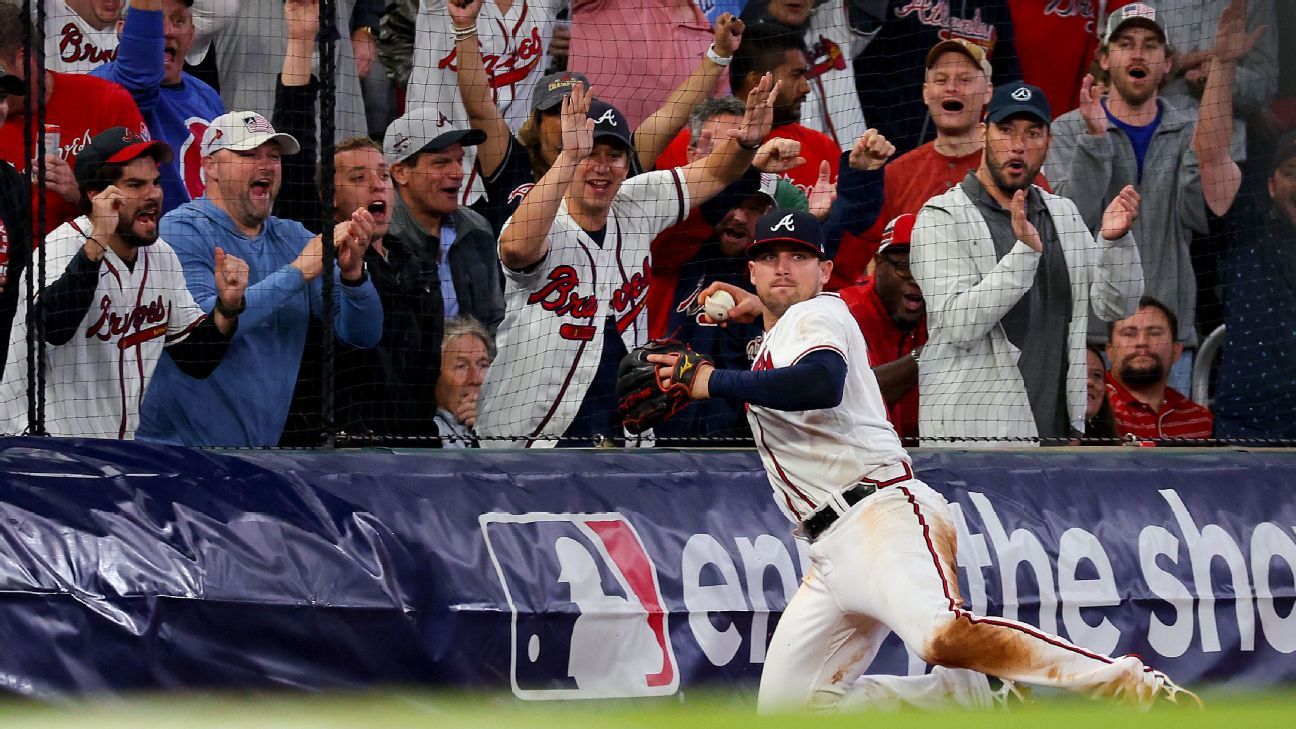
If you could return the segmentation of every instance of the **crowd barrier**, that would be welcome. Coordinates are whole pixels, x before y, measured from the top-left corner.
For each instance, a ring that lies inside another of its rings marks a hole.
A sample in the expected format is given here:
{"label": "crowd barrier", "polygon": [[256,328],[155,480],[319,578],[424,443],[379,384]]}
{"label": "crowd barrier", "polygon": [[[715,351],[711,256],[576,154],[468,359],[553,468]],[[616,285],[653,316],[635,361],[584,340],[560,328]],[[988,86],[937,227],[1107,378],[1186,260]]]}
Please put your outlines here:
{"label": "crowd barrier", "polygon": [[[401,684],[509,690],[522,699],[660,696],[706,686],[754,687],[770,636],[804,569],[805,549],[776,508],[756,453],[745,451],[207,451],[119,442],[13,438],[0,441],[0,688],[37,697],[144,689],[293,687],[315,689]],[[1026,620],[1099,652],[1140,654],[1185,684],[1219,683],[1255,688],[1296,680],[1296,491],[1296,454],[1285,451],[1034,450],[1027,452],[920,451],[914,461],[919,476],[951,499],[959,531],[961,591],[974,610]],[[891,637],[871,670],[915,674],[926,667]]]}

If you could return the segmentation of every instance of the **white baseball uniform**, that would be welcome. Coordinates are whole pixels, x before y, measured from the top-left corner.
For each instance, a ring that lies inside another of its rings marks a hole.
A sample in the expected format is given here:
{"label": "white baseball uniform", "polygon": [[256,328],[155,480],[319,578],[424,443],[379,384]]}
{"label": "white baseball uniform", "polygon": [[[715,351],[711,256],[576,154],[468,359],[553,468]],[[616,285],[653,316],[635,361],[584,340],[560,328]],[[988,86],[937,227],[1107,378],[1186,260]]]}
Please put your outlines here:
{"label": "white baseball uniform", "polygon": [[[51,435],[110,438],[132,438],[138,424],[139,408],[144,392],[164,347],[182,340],[206,318],[186,287],[180,262],[170,246],[160,238],[152,246],[140,247],[132,269],[109,248],[101,263],[94,298],[71,340],[61,345],[45,345],[45,428]],[[24,431],[28,424],[27,379],[27,304],[25,295],[19,300],[0,392],[3,414],[0,432],[15,434]],[[83,244],[93,224],[84,216],[58,227],[46,238],[46,287],[58,280]],[[35,268],[27,267],[19,285],[26,292],[26,278]]]}
{"label": "white baseball uniform", "polygon": [[[660,231],[683,220],[690,208],[687,187],[677,169],[642,174],[625,181],[613,200],[602,247],[595,243],[569,215],[564,200],[550,230],[548,255],[530,273],[505,269],[506,315],[497,332],[498,354],[483,385],[476,427],[479,436],[561,436],[571,424],[594,377],[602,354],[605,321],[612,315],[627,351],[648,340],[646,307],[650,270],[650,242]],[[555,446],[553,438],[525,443],[510,441],[499,444],[532,447]]]}
{"label": "white baseball uniform", "polygon": [[[71,73],[88,73],[98,67],[115,60],[119,43],[115,22],[102,30],[95,29],[62,0],[46,1],[45,46],[46,66],[47,70]],[[36,3],[32,3],[32,14],[35,18]]]}
{"label": "white baseball uniform", "polygon": [[867,129],[856,85],[853,63],[854,57],[872,37],[859,37],[850,26],[846,0],[831,0],[814,8],[804,38],[810,53],[810,69],[806,76],[811,89],[803,104],[801,124],[828,135],[844,150],[850,149],[854,142]]}
{"label": "white baseball uniform", "polygon": [[[864,338],[844,302],[836,294],[825,293],[791,306],[764,338],[752,370],[790,367],[812,351],[831,350],[841,354],[849,366],[842,401],[834,408],[791,413],[753,405],[748,410],[753,433],[778,504],[793,521],[802,522],[823,507],[842,515],[812,541],[809,570],[778,624],[767,655],[759,693],[759,710],[772,711],[851,705],[887,694],[927,700],[934,687],[960,705],[984,705],[990,701],[986,679],[971,680],[967,671],[942,670],[910,679],[861,677],[889,632],[894,631],[924,660],[951,669],[969,669],[1015,681],[1075,689],[1093,695],[1117,695],[1148,702],[1165,676],[1146,669],[1136,656],[1113,659],[1086,650],[1021,622],[974,615],[963,608],[956,575],[956,530],[944,497],[913,476],[909,459],[887,418],[880,390],[869,366]],[[843,491],[859,482],[878,489],[852,507],[842,497]]]}
{"label": "white baseball uniform", "polygon": [[[530,114],[534,85],[545,73],[548,46],[561,0],[515,0],[507,13],[501,13],[495,0],[485,0],[476,21],[481,56],[500,110],[514,134]],[[451,110],[452,128],[467,128],[469,124],[458,85],[457,51],[445,0],[422,0],[417,16],[412,71],[406,88],[406,109],[428,106]],[[475,166],[476,147],[466,147],[464,164],[470,175],[461,193],[461,203],[466,205],[477,201],[485,192]]]}

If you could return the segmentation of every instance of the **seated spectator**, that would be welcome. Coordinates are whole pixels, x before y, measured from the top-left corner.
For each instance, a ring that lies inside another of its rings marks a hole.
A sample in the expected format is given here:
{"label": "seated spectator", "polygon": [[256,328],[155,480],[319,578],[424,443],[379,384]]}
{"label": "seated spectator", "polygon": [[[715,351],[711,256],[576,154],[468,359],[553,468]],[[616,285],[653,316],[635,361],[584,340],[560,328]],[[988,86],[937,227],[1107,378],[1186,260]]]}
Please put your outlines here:
{"label": "seated spectator", "polygon": [[857,322],[866,341],[870,364],[887,407],[888,418],[904,443],[917,446],[919,402],[918,377],[921,352],[927,340],[926,305],[921,289],[915,281],[909,265],[909,249],[916,215],[906,214],[893,219],[886,227],[873,276],[863,284],[842,289],[839,293]]}
{"label": "seated spectator", "polygon": [[844,152],[848,150],[867,128],[855,84],[854,56],[866,46],[867,38],[860,38],[850,25],[848,4],[846,0],[751,0],[743,12],[743,18],[750,26],[760,22],[774,22],[802,34],[809,52],[810,68],[806,76],[810,88],[801,123],[832,138]]}
{"label": "seated spectator", "polygon": [[[0,157],[22,172],[36,155],[38,141],[44,131],[46,177],[45,182],[46,215],[42,225],[33,224],[33,230],[42,235],[78,216],[79,193],[72,169],[77,153],[94,136],[108,128],[120,126],[147,136],[147,127],[131,96],[115,83],[81,74],[46,71],[44,75],[45,109],[45,130],[39,127],[36,113],[28,113],[29,100],[36,97],[38,76],[26,76],[28,57],[24,45],[24,27],[29,24],[20,7],[11,0],[0,0],[0,74],[14,75],[27,82],[27,97],[10,97],[8,119],[0,130]],[[32,128],[33,147],[25,147],[24,126]]]}
{"label": "seated spectator", "polygon": [[214,252],[214,296],[206,315],[186,288],[180,261],[159,233],[163,194],[159,168],[171,160],[173,151],[162,141],[150,141],[120,126],[100,133],[81,151],[76,173],[86,214],[57,228],[46,240],[46,280],[29,317],[24,296],[12,331],[0,398],[6,417],[0,432],[21,433],[28,427],[28,378],[35,365],[27,359],[28,326],[34,324],[44,340],[45,430],[52,435],[109,438],[133,438],[139,419],[139,405],[164,348],[174,363],[191,378],[205,378],[218,366],[237,328],[248,278],[248,264],[217,246]]}
{"label": "seated spectator", "polygon": [[152,138],[166,141],[180,155],[162,168],[165,194],[164,214],[202,193],[200,141],[209,121],[225,112],[219,95],[208,85],[184,71],[184,60],[194,40],[192,0],[131,0],[122,31],[117,59],[94,70],[93,75],[116,82],[130,92],[145,120]]}
{"label": "seated spectator", "polygon": [[1267,179],[1267,194],[1244,196],[1226,217],[1212,219],[1212,226],[1223,238],[1220,273],[1224,294],[1224,317],[1226,338],[1218,366],[1214,401],[1215,438],[1296,439],[1296,379],[1293,375],[1293,364],[1296,360],[1296,259],[1291,255],[1296,242],[1296,130],[1282,136],[1275,147]]}
{"label": "seated spectator", "polygon": [[684,219],[690,209],[708,200],[746,173],[773,117],[772,77],[766,76],[748,97],[741,132],[722,141],[710,156],[682,168],[648,173],[626,180],[634,151],[627,121],[614,107],[594,100],[579,83],[562,103],[562,150],[552,167],[527,194],[501,233],[499,248],[509,309],[500,330],[500,354],[484,385],[477,429],[482,436],[518,438],[514,446],[592,445],[618,441],[625,433],[616,415],[614,383],[618,364],[628,349],[647,341],[646,301],[651,265],[650,241],[661,230]]}
{"label": "seated spectator", "polygon": [[921,356],[919,426],[924,443],[1005,446],[1017,441],[1065,442],[1083,430],[1085,407],[1085,345],[1090,308],[1107,321],[1131,315],[1142,292],[1142,272],[1137,248],[1129,233],[1139,210],[1139,194],[1129,185],[1107,206],[1096,235],[1089,233],[1071,201],[1032,185],[1049,150],[1050,109],[1042,90],[1019,82],[996,88],[987,107],[983,164],[955,188],[928,201],[917,217],[910,255],[914,275],[928,305],[930,338]]}
{"label": "seated spectator", "polygon": [[[113,61],[117,56],[119,40],[116,27],[120,18],[121,0],[46,0],[45,33],[45,69],[65,73],[88,73],[102,65]],[[32,15],[35,20],[37,2],[31,2]]]}
{"label": "seated spectator", "polygon": [[180,371],[172,359],[163,357],[142,406],[139,439],[191,445],[271,446],[279,442],[300,364],[310,316],[323,316],[322,275],[332,275],[336,333],[341,342],[359,347],[376,346],[382,331],[382,306],[364,268],[364,253],[369,247],[374,219],[366,209],[357,211],[333,229],[338,268],[331,272],[325,267],[321,236],[313,236],[302,224],[269,215],[281,180],[281,155],[297,153],[299,145],[291,136],[280,134],[258,113],[242,111],[227,113],[212,121],[202,141],[203,163],[207,185],[203,196],[173,211],[163,219],[162,234],[175,249],[184,268],[186,282],[200,306],[209,306],[215,297],[213,274],[214,251],[218,246],[245,259],[250,267],[246,312],[242,315],[240,331],[227,352],[228,365],[199,381]]}
{"label": "seated spectator", "polygon": [[[30,191],[27,182],[10,163],[0,160],[0,363],[4,362],[8,347],[8,338],[3,335],[10,330],[20,294],[18,281],[29,260],[32,248]],[[0,74],[0,128],[8,115],[8,99],[10,95],[21,96],[26,93],[26,84],[16,76]]]}
{"label": "seated spectator", "polygon": [[[827,161],[829,166],[828,181],[836,181],[842,152],[833,139],[800,123],[804,102],[811,89],[805,75],[809,72],[808,51],[801,37],[778,25],[763,23],[744,30],[742,43],[734,54],[729,70],[730,82],[734,96],[744,100],[768,72],[778,84],[778,97],[774,104],[773,127],[768,138],[783,138],[798,141],[804,162],[782,174],[809,197],[819,179],[822,162]],[[690,141],[689,130],[683,129],[670,143],[657,160],[657,169],[668,169],[686,164],[686,150]]]}
{"label": "seated spectator", "polygon": [[493,339],[479,322],[466,318],[454,318],[446,322],[444,338],[441,345],[440,371],[436,384],[436,422],[444,448],[479,447],[478,439],[473,427],[476,421],[478,402],[482,384],[494,358],[496,349]]}
{"label": "seated spectator", "polygon": [[[591,87],[583,74],[573,71],[550,74],[538,80],[531,99],[531,112],[514,136],[493,95],[477,37],[465,35],[457,43],[459,87],[471,126],[486,133],[486,140],[477,151],[481,155],[474,169],[471,159],[467,159],[473,177],[482,179],[488,197],[474,206],[489,219],[497,233],[531,185],[545,174],[561,149],[559,106],[575,84]],[[690,110],[712,94],[723,70],[741,41],[744,25],[726,15],[717,22],[711,54],[703,58],[692,73],[673,92],[665,104],[634,129],[633,139],[637,155],[631,162],[630,177],[653,166],[665,146],[687,122]],[[453,4],[449,8],[454,24],[465,28],[477,22],[478,2],[461,8]]]}
{"label": "seated spectator", "polygon": [[1112,366],[1107,375],[1107,388],[1118,436],[1130,436],[1146,440],[1173,438],[1188,439],[1207,439],[1212,433],[1212,415],[1208,409],[1190,400],[1167,384],[1171,366],[1183,354],[1183,344],[1176,339],[1178,321],[1175,313],[1158,300],[1145,295],[1140,300],[1138,309],[1132,317],[1110,323],[1107,354]]}
{"label": "seated spectator", "polygon": [[1085,424],[1084,436],[1080,440],[1080,445],[1116,445],[1118,441],[1115,422],[1110,400],[1107,393],[1107,382],[1106,369],[1102,352],[1095,346],[1089,346],[1087,354],[1087,378]]}

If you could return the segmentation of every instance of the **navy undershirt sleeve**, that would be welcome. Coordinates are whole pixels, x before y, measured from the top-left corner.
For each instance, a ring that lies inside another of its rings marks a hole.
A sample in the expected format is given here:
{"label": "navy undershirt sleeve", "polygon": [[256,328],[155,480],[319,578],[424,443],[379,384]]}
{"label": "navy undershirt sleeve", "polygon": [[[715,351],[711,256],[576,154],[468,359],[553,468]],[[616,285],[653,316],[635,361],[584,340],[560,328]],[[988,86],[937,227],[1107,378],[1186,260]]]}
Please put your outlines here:
{"label": "navy undershirt sleeve", "polygon": [[799,411],[823,409],[837,406],[841,402],[848,368],[845,359],[837,351],[825,349],[809,353],[793,366],[760,371],[726,370],[718,369],[712,372],[708,386],[711,397],[785,411]]}

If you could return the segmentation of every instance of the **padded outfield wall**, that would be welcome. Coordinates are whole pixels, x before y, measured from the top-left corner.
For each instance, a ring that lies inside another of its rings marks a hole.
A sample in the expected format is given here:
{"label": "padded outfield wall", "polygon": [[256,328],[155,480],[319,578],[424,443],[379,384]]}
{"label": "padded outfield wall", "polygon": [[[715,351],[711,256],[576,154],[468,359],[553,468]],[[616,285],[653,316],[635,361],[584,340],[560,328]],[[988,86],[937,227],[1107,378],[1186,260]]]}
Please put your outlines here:
{"label": "padded outfield wall", "polygon": [[[754,452],[600,451],[256,451],[216,452],[128,443],[22,438],[0,442],[0,687],[36,696],[156,688],[354,687],[393,683],[504,689],[526,699],[669,695],[702,685],[756,685],[770,634],[802,574],[806,550],[776,507]],[[1296,680],[1296,453],[1281,451],[1088,449],[1003,452],[919,452],[917,474],[951,500],[959,528],[961,592],[974,610],[1023,619],[1101,652],[1137,652],[1184,682],[1262,687]],[[871,670],[914,674],[925,667],[892,637]]]}

